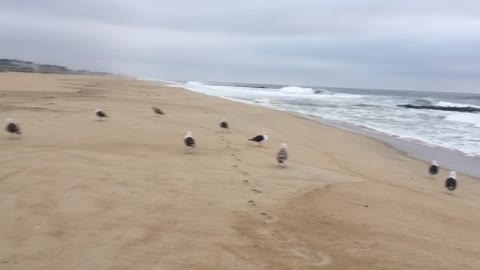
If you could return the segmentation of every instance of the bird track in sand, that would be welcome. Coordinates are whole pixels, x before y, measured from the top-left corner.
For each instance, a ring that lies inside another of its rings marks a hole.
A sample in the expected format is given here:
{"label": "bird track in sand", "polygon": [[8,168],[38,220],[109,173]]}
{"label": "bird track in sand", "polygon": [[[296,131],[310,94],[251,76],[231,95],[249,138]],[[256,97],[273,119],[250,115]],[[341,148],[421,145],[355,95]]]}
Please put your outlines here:
{"label": "bird track in sand", "polygon": [[288,256],[307,261],[307,263],[313,266],[320,267],[328,265],[332,263],[331,257],[319,251],[313,250],[306,245],[303,241],[293,238],[286,233],[279,229],[273,228],[274,223],[278,221],[278,218],[270,216],[270,215],[262,211],[260,214],[265,223],[268,224],[256,230],[256,233],[273,240],[273,245],[268,246]]}

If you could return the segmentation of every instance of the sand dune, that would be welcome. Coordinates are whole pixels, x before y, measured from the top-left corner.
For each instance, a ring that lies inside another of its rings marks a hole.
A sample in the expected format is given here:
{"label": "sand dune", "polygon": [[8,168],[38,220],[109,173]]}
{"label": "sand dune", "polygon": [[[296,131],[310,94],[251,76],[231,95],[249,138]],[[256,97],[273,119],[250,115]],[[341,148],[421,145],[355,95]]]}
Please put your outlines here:
{"label": "sand dune", "polygon": [[[2,73],[0,77],[0,117],[11,117],[20,123],[24,133],[20,139],[9,139],[7,135],[0,136],[0,269],[343,269],[479,269],[480,262],[480,181],[459,174],[459,189],[450,195],[443,187],[446,170],[437,179],[427,175],[427,165],[372,139],[353,134],[285,113],[219,99],[143,81],[104,77]],[[281,169],[276,166],[275,157],[281,142],[289,143],[289,168]],[[183,134],[188,130],[192,131],[198,145],[193,154],[184,153]],[[246,139],[267,130],[271,138],[263,148],[250,143]],[[93,113],[96,108],[103,108],[111,117],[98,122]],[[231,125],[230,134],[219,129],[218,123],[225,116]],[[160,107],[167,115],[154,115],[151,106]]]}

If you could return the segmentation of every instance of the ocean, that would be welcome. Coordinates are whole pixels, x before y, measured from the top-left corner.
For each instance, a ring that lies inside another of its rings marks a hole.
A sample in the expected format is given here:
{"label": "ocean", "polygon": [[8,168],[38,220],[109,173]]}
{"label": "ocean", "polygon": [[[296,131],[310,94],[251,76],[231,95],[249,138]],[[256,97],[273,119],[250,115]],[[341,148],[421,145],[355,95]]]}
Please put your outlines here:
{"label": "ocean", "polygon": [[[480,123],[480,113],[475,113],[405,108],[396,106],[405,104],[450,107],[463,107],[480,108],[480,94],[420,91],[379,90],[346,88],[288,86],[278,85],[204,83],[199,82],[175,82],[174,84],[190,90],[213,96],[290,112],[325,121],[330,124],[375,137],[381,136],[386,141],[392,144],[388,137],[423,146],[441,150],[445,153],[452,153],[448,162],[452,163],[452,157],[467,157],[469,166],[468,173],[473,175],[480,176]],[[433,158],[430,156],[418,155],[423,159]]]}

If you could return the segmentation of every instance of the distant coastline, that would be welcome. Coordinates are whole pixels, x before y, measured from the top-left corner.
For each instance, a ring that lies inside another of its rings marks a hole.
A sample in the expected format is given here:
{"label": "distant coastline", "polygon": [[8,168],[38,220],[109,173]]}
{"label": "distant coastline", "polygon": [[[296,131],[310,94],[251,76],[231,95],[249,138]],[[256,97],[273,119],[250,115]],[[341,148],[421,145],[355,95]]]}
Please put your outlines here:
{"label": "distant coastline", "polygon": [[110,73],[104,72],[100,72],[84,70],[73,70],[63,66],[47,64],[40,64],[29,61],[20,60],[14,59],[5,59],[0,59],[0,72],[17,72],[32,73],[55,74],[65,74],[86,75],[90,75],[105,76],[116,75]]}

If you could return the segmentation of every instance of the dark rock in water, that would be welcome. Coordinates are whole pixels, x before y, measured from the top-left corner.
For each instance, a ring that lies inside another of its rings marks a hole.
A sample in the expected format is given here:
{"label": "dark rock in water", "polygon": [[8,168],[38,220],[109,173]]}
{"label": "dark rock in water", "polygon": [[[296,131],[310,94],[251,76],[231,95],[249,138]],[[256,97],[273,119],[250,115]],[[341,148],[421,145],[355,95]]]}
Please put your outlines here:
{"label": "dark rock in water", "polygon": [[253,88],[264,89],[268,88],[266,86],[262,86],[248,85],[240,85],[236,84],[238,85],[234,85],[234,87],[244,87]]}
{"label": "dark rock in water", "polygon": [[411,105],[418,106],[434,106],[434,105],[431,100],[425,99],[417,99],[412,103],[411,104]]}
{"label": "dark rock in water", "polygon": [[443,106],[423,105],[415,105],[408,104],[404,105],[398,105],[396,106],[411,109],[423,109],[434,110],[449,111],[464,112],[468,112],[473,113],[480,112],[480,108],[472,107],[457,107]]}

